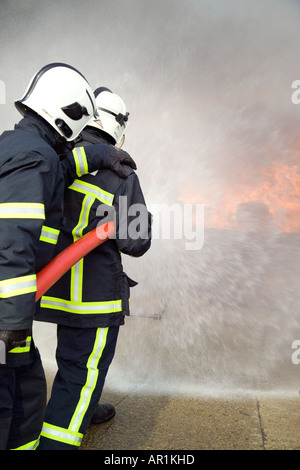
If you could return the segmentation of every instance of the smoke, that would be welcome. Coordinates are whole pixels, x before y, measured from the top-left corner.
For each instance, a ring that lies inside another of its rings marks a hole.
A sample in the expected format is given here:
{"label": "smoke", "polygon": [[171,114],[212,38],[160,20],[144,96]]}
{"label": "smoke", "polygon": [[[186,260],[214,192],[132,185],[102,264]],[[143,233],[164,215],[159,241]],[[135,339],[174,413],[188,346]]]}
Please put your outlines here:
{"label": "smoke", "polygon": [[[299,79],[300,35],[298,21],[300,4],[292,0],[151,0],[89,0],[85,1],[0,0],[0,79],[6,83],[6,105],[0,105],[0,131],[10,128],[20,119],[12,103],[22,95],[32,75],[46,63],[60,61],[72,64],[85,75],[93,87],[107,86],[122,96],[127,104],[130,115],[125,147],[137,162],[140,180],[148,205],[189,201],[206,203],[206,218],[215,207],[225,207],[229,194],[236,186],[250,188],[260,183],[275,161],[299,167],[299,152],[294,145],[298,138],[299,108],[291,102],[293,80]],[[123,259],[128,274],[140,282],[132,292],[132,311],[140,315],[162,315],[161,320],[132,317],[121,333],[118,351],[110,378],[115,387],[120,379],[123,386],[143,382],[167,388],[172,381],[176,389],[208,383],[221,388],[225,384],[251,386],[262,378],[267,381],[271,377],[282,374],[282,362],[289,371],[290,344],[297,336],[299,329],[297,314],[299,310],[299,268],[295,260],[300,255],[297,234],[288,235],[264,230],[271,219],[271,209],[261,199],[246,207],[240,205],[240,221],[250,211],[255,220],[250,231],[206,230],[204,248],[196,253],[187,253],[180,241],[156,240],[150,252],[139,260]]]}

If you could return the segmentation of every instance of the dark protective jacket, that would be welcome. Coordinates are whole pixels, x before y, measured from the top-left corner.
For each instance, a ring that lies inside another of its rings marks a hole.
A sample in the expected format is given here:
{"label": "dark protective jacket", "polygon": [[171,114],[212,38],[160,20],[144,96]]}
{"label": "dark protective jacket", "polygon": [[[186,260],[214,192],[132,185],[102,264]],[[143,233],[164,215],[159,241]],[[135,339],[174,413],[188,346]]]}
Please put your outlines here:
{"label": "dark protective jacket", "polygon": [[[74,266],[42,297],[39,311],[36,316],[36,320],[51,322],[76,327],[101,327],[118,326],[124,324],[124,315],[129,315],[129,288],[137,284],[122,271],[121,252],[136,257],[142,256],[149,248],[151,243],[151,214],[148,212],[137,175],[131,168],[127,167],[128,176],[124,180],[110,170],[104,169],[96,173],[86,175],[76,181],[65,191],[65,221],[60,234],[56,250],[57,254],[82,236],[97,227],[106,211],[114,214],[117,228],[116,237],[107,241],[97,248]],[[130,207],[144,209],[144,220],[138,236],[132,237],[127,227],[136,222],[136,213],[130,211]],[[90,128],[82,132],[81,146],[104,142],[97,131]]]}
{"label": "dark protective jacket", "polygon": [[[32,114],[28,114],[13,130],[4,132],[0,137],[0,330],[23,330],[31,328],[35,309],[36,273],[52,259],[57,241],[63,217],[63,198],[65,185],[70,183],[77,177],[92,169],[101,152],[99,148],[97,157],[91,152],[87,153],[82,149],[65,154],[62,163],[55,151],[56,140],[55,133],[48,124]],[[103,159],[106,167],[109,159],[109,146],[103,146]]]}

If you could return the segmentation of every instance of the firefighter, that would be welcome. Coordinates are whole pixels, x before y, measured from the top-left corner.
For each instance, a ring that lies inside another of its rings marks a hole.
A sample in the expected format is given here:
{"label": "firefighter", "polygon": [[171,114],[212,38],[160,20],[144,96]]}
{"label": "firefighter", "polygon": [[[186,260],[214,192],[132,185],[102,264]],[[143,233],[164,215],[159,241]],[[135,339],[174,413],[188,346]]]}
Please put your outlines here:
{"label": "firefighter", "polygon": [[[73,67],[66,64],[54,63],[43,67],[32,79],[23,97],[14,104],[23,117],[13,130],[4,132],[0,137],[0,342],[0,449],[34,449],[37,444],[43,421],[46,402],[46,382],[39,354],[32,337],[32,326],[35,309],[36,273],[52,259],[60,230],[63,216],[63,202],[65,186],[71,184],[77,176],[102,167],[114,168],[124,177],[120,156],[107,145],[90,147],[87,151],[82,147],[64,154],[61,162],[55,150],[65,142],[70,144],[96,113],[96,105],[93,92],[83,75]],[[128,154],[123,153],[121,159],[135,167]]]}
{"label": "firefighter", "polygon": [[[151,215],[147,209],[138,177],[131,167],[126,166],[127,178],[123,180],[110,170],[105,170],[84,176],[73,183],[65,192],[65,222],[60,235],[57,247],[57,253],[63,250],[86,233],[113,217],[116,224],[116,236],[101,245],[71,268],[42,298],[36,320],[57,324],[57,341],[56,358],[58,367],[46,413],[38,450],[76,450],[80,447],[84,433],[90,424],[106,421],[114,415],[115,409],[111,404],[98,405],[108,369],[114,356],[119,329],[124,323],[124,317],[129,314],[129,289],[137,284],[124,273],[121,260],[121,252],[136,257],[142,256],[151,246]],[[116,94],[103,87],[95,91],[98,114],[98,119],[88,125],[81,134],[81,139],[78,145],[84,146],[107,142],[112,146],[120,145],[124,139],[124,133],[129,114],[122,99]],[[130,233],[129,227],[136,219],[125,210],[125,205],[129,210],[135,205],[145,215],[139,226],[138,233]]]}

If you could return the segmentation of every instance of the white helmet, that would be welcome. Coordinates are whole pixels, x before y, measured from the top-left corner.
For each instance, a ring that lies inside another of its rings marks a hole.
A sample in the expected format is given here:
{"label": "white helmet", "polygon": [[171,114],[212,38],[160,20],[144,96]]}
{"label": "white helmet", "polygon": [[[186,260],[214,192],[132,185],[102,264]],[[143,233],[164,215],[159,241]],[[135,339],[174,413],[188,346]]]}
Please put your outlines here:
{"label": "white helmet", "polygon": [[112,137],[118,146],[121,146],[124,140],[124,134],[128,119],[129,114],[126,110],[125,104],[121,97],[104,87],[101,87],[96,89],[94,93],[96,98],[97,116],[95,120],[88,123],[88,125],[102,130]]}
{"label": "white helmet", "polygon": [[83,75],[77,70],[69,65],[61,63],[52,63],[42,68],[31,80],[24,96],[15,102],[16,107],[23,116],[27,108],[29,108],[34,111],[47,121],[65,140],[70,141],[74,140],[91,119],[96,115],[96,107],[95,98],[92,89]]}

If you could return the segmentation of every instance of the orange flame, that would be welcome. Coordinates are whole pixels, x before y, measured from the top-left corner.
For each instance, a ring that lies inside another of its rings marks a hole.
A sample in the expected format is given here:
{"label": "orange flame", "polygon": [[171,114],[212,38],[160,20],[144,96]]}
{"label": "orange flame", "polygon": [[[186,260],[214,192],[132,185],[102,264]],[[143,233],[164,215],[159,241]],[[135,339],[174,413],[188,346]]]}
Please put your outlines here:
{"label": "orange flame", "polygon": [[[300,231],[300,169],[298,164],[286,165],[275,160],[269,168],[260,168],[258,176],[259,183],[248,185],[238,183],[223,194],[217,200],[216,193],[210,189],[205,195],[192,188],[188,194],[186,190],[180,198],[184,203],[202,203],[205,207],[205,226],[213,228],[232,229],[254,228],[265,230],[272,227],[281,232],[293,232]],[[185,184],[185,188],[190,187]]]}

